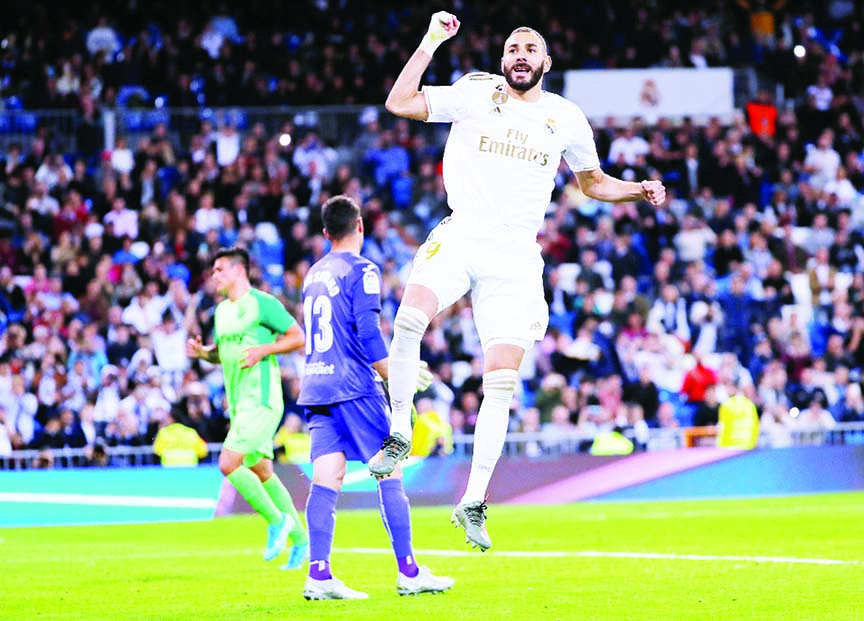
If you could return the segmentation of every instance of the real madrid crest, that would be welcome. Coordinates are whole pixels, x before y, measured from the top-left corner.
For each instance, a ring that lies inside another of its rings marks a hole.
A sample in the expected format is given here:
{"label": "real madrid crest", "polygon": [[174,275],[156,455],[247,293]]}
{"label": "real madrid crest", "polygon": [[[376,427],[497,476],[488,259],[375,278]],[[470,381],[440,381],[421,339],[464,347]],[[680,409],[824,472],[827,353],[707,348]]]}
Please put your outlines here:
{"label": "real madrid crest", "polygon": [[551,135],[555,133],[557,129],[556,122],[552,119],[547,119],[544,128],[546,132]]}
{"label": "real madrid crest", "polygon": [[495,91],[492,96],[492,100],[496,105],[500,105],[504,104],[508,100],[508,96],[505,92]]}

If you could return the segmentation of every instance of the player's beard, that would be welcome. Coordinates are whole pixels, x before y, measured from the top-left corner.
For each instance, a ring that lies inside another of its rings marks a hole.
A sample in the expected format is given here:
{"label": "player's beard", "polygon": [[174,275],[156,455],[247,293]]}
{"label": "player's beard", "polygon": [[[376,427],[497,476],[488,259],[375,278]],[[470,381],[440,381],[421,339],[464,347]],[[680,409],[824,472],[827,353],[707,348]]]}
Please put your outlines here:
{"label": "player's beard", "polygon": [[[515,64],[505,71],[505,78],[510,88],[522,92],[527,92],[536,86],[541,80],[544,74],[542,65],[538,67],[532,67],[527,81],[517,81],[514,71]],[[524,75],[519,73],[519,76]]]}

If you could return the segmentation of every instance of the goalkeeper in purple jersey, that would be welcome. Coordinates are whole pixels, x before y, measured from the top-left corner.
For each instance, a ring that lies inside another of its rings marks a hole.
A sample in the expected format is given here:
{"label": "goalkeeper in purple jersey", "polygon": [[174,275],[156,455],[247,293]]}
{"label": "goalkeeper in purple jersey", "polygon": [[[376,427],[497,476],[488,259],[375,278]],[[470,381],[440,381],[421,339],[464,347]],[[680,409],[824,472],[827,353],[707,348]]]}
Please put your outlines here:
{"label": "goalkeeper in purple jersey", "polygon": [[[387,350],[380,330],[381,278],[377,266],[359,255],[363,240],[363,224],[359,206],[347,196],[335,196],[326,202],[322,210],[324,233],[331,244],[331,251],[310,268],[303,283],[303,306],[306,337],[306,364],[298,403],[304,407],[309,422],[313,479],[306,510],[310,541],[310,568],[304,591],[306,599],[365,599],[367,595],[349,588],[331,574],[330,557],[335,526],[335,510],[348,459],[367,462],[377,454],[390,429],[388,402],[380,380],[388,378]],[[397,592],[401,595],[441,592],[453,586],[453,579],[433,575],[426,567],[417,565],[412,551],[409,503],[402,486],[401,470],[396,469],[391,477],[379,479],[379,506],[398,564]]]}

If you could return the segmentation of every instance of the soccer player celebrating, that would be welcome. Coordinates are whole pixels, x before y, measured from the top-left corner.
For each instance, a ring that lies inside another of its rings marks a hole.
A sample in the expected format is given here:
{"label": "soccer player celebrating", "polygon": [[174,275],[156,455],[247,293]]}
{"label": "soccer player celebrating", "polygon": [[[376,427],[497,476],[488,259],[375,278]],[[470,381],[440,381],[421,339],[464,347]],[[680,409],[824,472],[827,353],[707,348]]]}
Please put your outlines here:
{"label": "soccer player celebrating", "polygon": [[412,395],[418,372],[420,341],[432,318],[471,290],[474,316],[484,353],[483,398],[476,425],[473,457],[467,487],[451,518],[465,529],[467,541],[484,551],[492,545],[486,527],[486,490],[505,441],[511,399],[518,380],[517,372],[527,347],[544,335],[548,322],[548,309],[544,301],[542,280],[543,262],[536,238],[550,201],[555,177],[562,156],[574,173],[584,194],[594,199],[613,202],[646,200],[657,206],[665,200],[665,189],[660,181],[627,182],[608,176],[601,170],[591,128],[581,108],[566,99],[542,90],[542,80],[551,65],[544,38],[532,28],[521,27],[511,32],[504,45],[500,75],[469,73],[450,86],[417,88],[437,46],[457,33],[460,23],[454,15],[440,11],[433,16],[428,31],[398,77],[386,101],[387,110],[399,116],[422,121],[452,123],[443,158],[443,173],[452,215],[436,227],[418,250],[394,324],[394,336],[390,351],[389,386],[392,410],[391,433],[382,445],[382,456],[370,465],[371,473],[384,477],[410,452]]}
{"label": "soccer player celebrating", "polygon": [[290,536],[292,547],[285,569],[297,568],[304,562],[308,551],[308,538],[289,493],[273,470],[273,439],[284,412],[281,378],[276,355],[297,350],[304,345],[304,334],[292,316],[275,297],[252,287],[248,277],[250,258],[245,248],[221,248],[214,257],[212,275],[218,292],[226,297],[215,309],[214,345],[204,346],[200,336],[186,341],[187,356],[222,364],[231,425],[219,457],[220,470],[247,501],[269,524],[264,558],[269,561],[279,557]]}
{"label": "soccer player celebrating", "polygon": [[[381,283],[378,267],[359,255],[363,240],[363,225],[359,206],[349,197],[340,195],[327,200],[322,209],[324,234],[331,243],[331,251],[310,268],[304,280],[302,295],[306,338],[306,365],[298,403],[305,407],[310,429],[313,478],[306,511],[311,546],[309,573],[304,590],[305,599],[364,599],[368,595],[349,588],[331,573],[329,562],[334,532],[337,499],[346,471],[346,459],[368,461],[375,455],[389,431],[387,399],[375,371],[387,380],[387,350],[380,331]],[[403,489],[400,470],[397,465],[390,478],[379,480],[379,506],[398,564],[397,592],[401,595],[441,592],[450,588],[454,582],[452,578],[435,576],[425,566],[417,567],[412,550],[409,504]],[[420,377],[419,373],[414,377],[417,390],[428,387],[432,375]]]}

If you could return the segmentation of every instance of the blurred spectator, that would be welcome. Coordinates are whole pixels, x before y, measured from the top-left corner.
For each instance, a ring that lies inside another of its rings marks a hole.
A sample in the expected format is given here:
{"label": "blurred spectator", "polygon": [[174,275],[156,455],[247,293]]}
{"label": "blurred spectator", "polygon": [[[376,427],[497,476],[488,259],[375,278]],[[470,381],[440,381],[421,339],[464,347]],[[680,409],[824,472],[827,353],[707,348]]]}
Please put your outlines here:
{"label": "blurred spectator", "polygon": [[208,450],[206,442],[192,429],[175,420],[169,410],[161,421],[159,430],[153,443],[153,451],[158,456],[163,467],[187,467],[197,465],[200,459],[207,456]]}
{"label": "blurred spectator", "polygon": [[678,428],[680,424],[676,415],[674,406],[671,402],[663,401],[658,408],[657,421],[657,427],[663,429],[673,429]]}
{"label": "blurred spectator", "polygon": [[694,353],[693,358],[695,365],[685,374],[683,383],[680,391],[687,403],[697,407],[704,401],[708,388],[714,386],[718,383],[717,374],[715,370],[705,365],[702,354]]}
{"label": "blurred spectator", "polygon": [[801,431],[827,431],[832,429],[836,426],[836,422],[827,408],[827,401],[824,394],[818,393],[813,395],[808,406],[800,412],[796,420],[797,426]]}
{"label": "blurred spectator", "polygon": [[185,396],[179,403],[180,411],[184,414],[178,414],[179,419],[186,425],[195,429],[202,438],[209,442],[217,442],[223,440],[227,431],[227,418],[222,418],[214,409],[209,396],[209,390],[203,382],[194,381],[184,386]]}
{"label": "blurred spectator", "polygon": [[36,395],[28,391],[24,378],[20,373],[12,376],[11,385],[9,389],[0,392],[0,405],[4,410],[13,448],[18,449],[24,448],[31,444],[39,431],[40,427],[36,420],[36,416],[39,409],[39,403]]}
{"label": "blurred spectator", "polygon": [[[101,337],[98,341],[95,328],[99,328],[94,324],[89,324],[82,329],[79,341],[76,341],[69,356],[67,363],[69,369],[73,369],[79,359],[83,361],[88,378],[89,385],[98,385],[100,376],[104,378],[105,368],[109,368],[107,357],[102,347]],[[116,374],[117,369],[115,366],[112,371]]]}
{"label": "blurred spectator", "polygon": [[708,248],[716,244],[716,235],[703,221],[691,215],[685,215],[681,230],[676,236],[674,241],[680,260],[688,263],[705,259]]}
{"label": "blurred spectator", "polygon": [[619,165],[634,166],[638,164],[640,156],[644,158],[650,151],[650,145],[643,137],[637,134],[637,130],[635,124],[629,124],[618,137],[612,140],[609,151],[608,162],[612,165]]}
{"label": "blurred spectator", "polygon": [[788,345],[781,353],[780,360],[785,366],[789,381],[794,384],[802,384],[804,372],[812,364],[812,355],[809,343],[804,337],[801,332],[796,330],[790,335]]}
{"label": "blurred spectator", "polygon": [[420,399],[417,403],[417,417],[414,423],[411,455],[426,457],[442,457],[453,453],[453,432],[449,422],[443,419],[441,415],[432,408],[433,402],[429,399]]}
{"label": "blurred spectator", "polygon": [[[580,438],[593,439],[597,432],[593,411],[590,413],[586,410],[584,414],[580,416],[580,424],[574,425],[571,421],[571,412],[565,405],[561,404],[552,407],[551,420],[541,425],[542,444],[545,452],[558,452],[571,440],[570,436],[578,429]],[[589,440],[584,448],[590,445]]]}
{"label": "blurred spectator", "polygon": [[640,274],[642,267],[642,258],[633,246],[632,241],[632,232],[628,225],[621,229],[620,234],[615,235],[614,240],[613,252],[608,259],[612,266],[612,277],[615,282],[621,282],[626,275],[637,279]]}
{"label": "blurred spectator", "polygon": [[314,131],[308,131],[294,150],[293,162],[301,174],[307,178],[312,176],[312,170],[316,171],[323,179],[329,181],[335,172],[335,164],[337,157],[335,150],[324,144],[318,134]]}
{"label": "blurred spectator", "polygon": [[759,90],[755,99],[745,104],[745,110],[747,115],[750,128],[754,135],[764,140],[772,139],[775,136],[778,117],[778,111],[769,92],[765,90]]}
{"label": "blurred spectator", "polygon": [[97,435],[104,435],[108,424],[113,422],[117,415],[121,398],[118,379],[118,368],[113,365],[106,365],[102,368],[100,385],[95,402],[93,417]]}
{"label": "blurred spectator", "polygon": [[648,316],[646,327],[649,331],[665,334],[676,337],[684,346],[690,346],[691,334],[687,314],[686,301],[680,296],[677,288],[672,283],[663,287],[661,295],[654,303]]}
{"label": "blurred spectator", "polygon": [[62,407],[59,416],[61,438],[63,443],[63,447],[76,448],[83,448],[88,444],[87,439],[74,410],[70,407]]}
{"label": "blurred spectator", "polygon": [[58,416],[52,416],[46,421],[44,426],[37,432],[31,443],[31,447],[38,450],[53,449],[62,449],[65,445],[65,440],[63,436],[63,431],[62,424]]}
{"label": "blurred spectator", "polygon": [[309,463],[310,459],[311,439],[308,433],[304,428],[303,420],[299,415],[291,413],[286,416],[274,439],[274,453],[279,463],[292,463],[296,464]]}
{"label": "blurred spectator", "polygon": [[862,397],[862,391],[860,383],[852,383],[846,387],[841,410],[839,416],[839,422],[864,422],[864,397]]}
{"label": "blurred spectator", "polygon": [[92,448],[95,444],[100,435],[97,428],[94,418],[95,409],[93,403],[87,402],[82,407],[79,413],[79,425],[85,440],[85,446]]}
{"label": "blurred spectator", "polygon": [[16,437],[17,432],[10,420],[7,412],[5,406],[0,405],[0,457],[6,457],[11,456],[14,447],[12,439]]}
{"label": "blurred spectator", "polygon": [[119,407],[114,418],[106,424],[104,435],[107,445],[112,447],[117,446],[140,446],[144,444],[144,439],[139,429],[139,424],[137,419],[132,412],[123,407]]}
{"label": "blurred spectator", "polygon": [[[533,407],[529,407],[524,409],[521,413],[518,431],[527,434],[536,434],[541,430],[539,411]],[[543,449],[540,443],[536,440],[528,440],[523,445],[524,454],[528,457],[537,457],[543,454]]]}
{"label": "blurred spectator", "polygon": [[71,168],[64,160],[62,154],[56,153],[52,153],[47,155],[36,171],[34,178],[38,183],[44,183],[50,193],[53,190],[63,191],[73,176],[73,172]]}
{"label": "blurred spectator", "polygon": [[364,164],[369,169],[377,187],[382,190],[389,188],[391,182],[403,172],[409,170],[409,159],[407,150],[395,142],[393,132],[389,130],[383,130],[379,136],[377,143],[364,154]]}
{"label": "blurred spectator", "polygon": [[224,167],[232,165],[237,159],[240,153],[240,136],[234,123],[229,121],[223,124],[217,133],[215,142],[216,150],[216,160],[219,166]]}
{"label": "blurred spectator", "polygon": [[656,385],[651,378],[651,372],[649,367],[647,365],[640,367],[638,381],[625,385],[623,395],[623,400],[628,403],[638,404],[641,407],[643,418],[650,421],[655,419],[659,405],[659,392]]}
{"label": "blurred spectator", "polygon": [[831,303],[832,293],[835,286],[835,277],[838,269],[829,263],[829,248],[825,246],[820,246],[816,250],[812,264],[808,267],[807,271],[809,279],[809,284],[812,294],[812,299],[815,304],[822,307],[828,307]]}
{"label": "blurred spectator", "polygon": [[166,305],[164,299],[158,293],[159,286],[158,282],[151,280],[146,282],[144,287],[138,295],[134,296],[127,307],[122,311],[122,321],[134,328],[139,335],[149,335],[152,329],[161,322]]}
{"label": "blurred spectator", "polygon": [[626,455],[631,454],[634,450],[634,442],[624,435],[624,428],[616,425],[611,431],[605,431],[597,434],[589,450],[590,454],[595,455]]}
{"label": "blurred spectator", "polygon": [[90,395],[95,391],[97,386],[87,371],[85,359],[79,357],[74,362],[66,374],[65,383],[60,390],[60,395],[64,405],[73,411],[80,412],[87,402]]}
{"label": "blurred spectator", "polygon": [[715,272],[718,277],[725,277],[743,263],[744,259],[744,255],[741,248],[738,244],[735,232],[732,228],[725,228],[719,235],[718,243],[712,258]]}
{"label": "blurred spectator", "polygon": [[756,406],[748,397],[741,392],[737,392],[719,406],[717,445],[724,448],[747,449],[755,448],[759,435],[759,419]]}
{"label": "blurred spectator", "polygon": [[102,16],[98,18],[97,25],[87,34],[86,41],[86,46],[88,51],[93,58],[102,55],[106,62],[110,63],[114,61],[114,56],[122,47],[120,39],[115,29],[110,25],[107,17]]}
{"label": "blurred spectator", "polygon": [[127,237],[131,240],[137,239],[138,235],[138,213],[127,207],[125,198],[118,196],[112,202],[111,209],[104,217],[103,221],[106,226],[112,225],[111,233],[117,240]]}
{"label": "blurred spectator", "polygon": [[195,212],[195,229],[199,234],[204,234],[211,230],[218,230],[222,225],[224,219],[223,214],[223,208],[215,206],[215,198],[213,192],[204,192],[200,197],[198,207]]}
{"label": "blurred spectator", "polygon": [[717,398],[717,387],[713,385],[706,387],[704,398],[695,411],[693,418],[693,426],[700,427],[717,425],[719,420],[719,414],[720,404]]}
{"label": "blurred spectator", "polygon": [[163,314],[161,324],[154,328],[151,334],[151,339],[156,362],[161,370],[164,381],[176,390],[180,387],[183,379],[183,374],[189,363],[185,351],[185,343],[188,335],[185,329],[180,326],[170,310],[166,310]]}
{"label": "blurred spectator", "polygon": [[110,164],[112,169],[117,173],[121,174],[126,173],[131,173],[135,166],[135,161],[133,151],[128,147],[126,136],[117,136],[115,146],[110,153]]}
{"label": "blurred spectator", "polygon": [[720,332],[720,341],[718,345],[721,351],[731,351],[736,353],[745,363],[749,363],[751,348],[751,325],[760,323],[757,304],[753,297],[746,290],[746,283],[741,274],[736,274],[731,277],[730,289],[727,293],[718,297],[718,302],[723,312],[724,322]]}
{"label": "blurred spectator", "polygon": [[833,147],[834,137],[834,132],[828,128],[821,132],[815,146],[809,150],[804,161],[804,169],[809,175],[809,183],[815,190],[820,190],[837,177],[837,171],[841,164],[840,156]]}
{"label": "blurred spectator", "polygon": [[23,320],[26,308],[26,299],[24,291],[20,285],[15,282],[13,272],[10,266],[7,264],[0,267],[0,310],[5,316],[6,323],[13,323]]}

